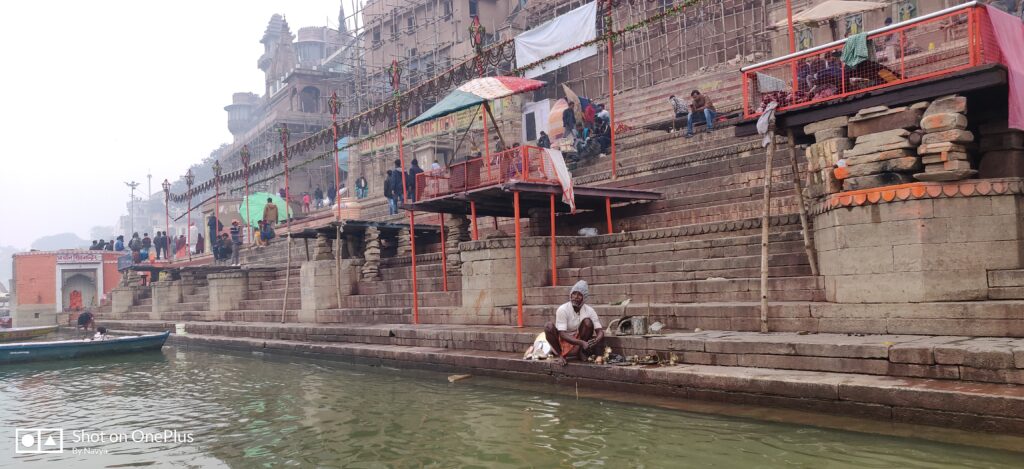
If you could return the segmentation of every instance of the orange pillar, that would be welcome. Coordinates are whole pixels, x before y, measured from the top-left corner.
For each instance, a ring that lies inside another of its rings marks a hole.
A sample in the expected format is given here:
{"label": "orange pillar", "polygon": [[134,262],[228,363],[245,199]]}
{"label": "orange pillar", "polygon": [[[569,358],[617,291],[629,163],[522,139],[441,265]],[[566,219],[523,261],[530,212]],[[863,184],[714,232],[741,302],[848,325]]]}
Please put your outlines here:
{"label": "orange pillar", "polygon": [[611,207],[610,198],[606,197],[605,203],[607,223],[608,234],[613,234],[613,228],[611,211]]}
{"label": "orange pillar", "polygon": [[478,232],[477,219],[476,214],[475,201],[470,201],[471,216],[472,232],[472,237],[473,241],[478,240]]}
{"label": "orange pillar", "polygon": [[520,212],[520,202],[519,191],[513,192],[514,208],[515,242],[516,277],[517,291],[517,327],[523,327],[523,297],[522,274],[521,243]]}
{"label": "orange pillar", "polygon": [[557,258],[556,235],[555,212],[555,194],[550,194],[550,217],[551,259],[552,286],[557,286]]}
{"label": "orange pillar", "polygon": [[441,236],[442,271],[443,287],[444,292],[448,292],[447,264],[446,259],[446,242],[444,220],[444,214],[439,212],[439,224]]}

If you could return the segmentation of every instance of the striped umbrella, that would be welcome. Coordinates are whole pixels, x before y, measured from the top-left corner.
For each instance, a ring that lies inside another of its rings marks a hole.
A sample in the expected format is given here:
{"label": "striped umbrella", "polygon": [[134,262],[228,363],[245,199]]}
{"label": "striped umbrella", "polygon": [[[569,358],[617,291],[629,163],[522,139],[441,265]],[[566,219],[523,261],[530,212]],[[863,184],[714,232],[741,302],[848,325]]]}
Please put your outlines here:
{"label": "striped umbrella", "polygon": [[503,76],[472,79],[459,87],[422,114],[406,124],[407,127],[444,116],[465,109],[481,105],[486,102],[525,92],[536,90],[546,85],[545,82],[526,78]]}

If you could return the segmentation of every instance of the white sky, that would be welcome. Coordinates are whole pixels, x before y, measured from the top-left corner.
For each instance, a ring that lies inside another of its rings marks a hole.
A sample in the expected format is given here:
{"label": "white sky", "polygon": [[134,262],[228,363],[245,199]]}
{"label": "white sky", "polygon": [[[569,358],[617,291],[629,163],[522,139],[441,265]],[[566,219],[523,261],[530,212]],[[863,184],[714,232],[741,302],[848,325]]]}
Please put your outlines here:
{"label": "white sky", "polygon": [[[4,96],[0,110],[0,244],[26,248],[40,236],[70,231],[87,240],[91,226],[114,225],[125,209],[129,191],[123,182],[136,180],[145,193],[148,172],[153,174],[153,191],[157,193],[164,178],[173,180],[222,144],[231,142],[224,105],[230,104],[232,92],[249,91],[263,94],[263,74],[255,65],[263,50],[260,40],[272,13],[284,14],[294,35],[302,26],[336,26],[340,0],[181,0],[170,2],[96,0],[30,1],[4,3],[4,24],[0,28],[0,88]],[[346,0],[346,12],[350,14],[351,0]]]}

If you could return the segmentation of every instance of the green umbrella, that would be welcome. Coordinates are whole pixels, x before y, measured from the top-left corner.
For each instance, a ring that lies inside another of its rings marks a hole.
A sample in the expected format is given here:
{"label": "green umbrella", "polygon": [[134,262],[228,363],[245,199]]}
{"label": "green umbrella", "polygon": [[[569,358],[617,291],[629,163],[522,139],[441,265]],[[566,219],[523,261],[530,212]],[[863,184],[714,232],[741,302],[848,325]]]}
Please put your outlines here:
{"label": "green umbrella", "polygon": [[[248,196],[248,199],[243,198],[239,211],[242,217],[244,223],[254,227],[258,227],[258,221],[262,220],[264,209],[267,204],[268,197],[278,208],[278,223],[287,220],[286,205],[283,199],[278,195],[265,192],[258,192]],[[246,213],[247,201],[248,203],[248,213]]]}

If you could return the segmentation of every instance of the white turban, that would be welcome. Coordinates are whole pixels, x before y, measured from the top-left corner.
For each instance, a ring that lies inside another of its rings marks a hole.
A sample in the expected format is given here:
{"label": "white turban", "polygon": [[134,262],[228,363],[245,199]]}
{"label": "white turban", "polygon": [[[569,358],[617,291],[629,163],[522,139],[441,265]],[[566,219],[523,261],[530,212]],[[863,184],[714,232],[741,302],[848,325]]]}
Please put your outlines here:
{"label": "white turban", "polygon": [[588,285],[585,280],[579,280],[572,288],[570,292],[570,300],[573,292],[580,292],[583,296],[584,300],[588,299],[589,294]]}

